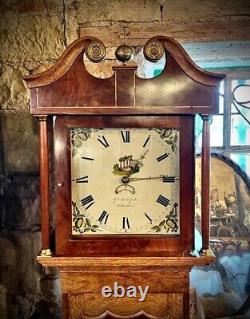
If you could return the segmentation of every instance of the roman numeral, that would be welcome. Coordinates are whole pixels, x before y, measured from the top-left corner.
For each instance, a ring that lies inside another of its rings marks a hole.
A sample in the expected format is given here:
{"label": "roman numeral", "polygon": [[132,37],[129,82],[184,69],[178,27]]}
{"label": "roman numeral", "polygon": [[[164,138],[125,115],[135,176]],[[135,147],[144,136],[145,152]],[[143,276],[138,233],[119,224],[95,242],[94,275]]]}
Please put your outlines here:
{"label": "roman numeral", "polygon": [[84,208],[87,209],[90,207],[94,204],[94,200],[92,196],[90,195],[88,195],[88,196],[82,199],[81,200],[82,206],[86,207]]}
{"label": "roman numeral", "polygon": [[146,147],[147,143],[148,143],[151,136],[149,135],[145,141],[143,145],[144,149]]}
{"label": "roman numeral", "polygon": [[174,176],[163,176],[163,182],[166,183],[174,183],[176,179],[176,177]]}
{"label": "roman numeral", "polygon": [[146,218],[148,219],[151,224],[152,224],[152,220],[148,214],[146,212],[145,214]]}
{"label": "roman numeral", "polygon": [[157,158],[158,163],[159,162],[163,160],[169,156],[169,153],[166,153],[162,155]]}
{"label": "roman numeral", "polygon": [[130,141],[130,131],[121,131],[122,138],[124,143],[129,143]]}
{"label": "roman numeral", "polygon": [[109,147],[109,145],[105,137],[103,136],[102,136],[98,138],[98,140],[105,148]]}
{"label": "roman numeral", "polygon": [[72,181],[75,181],[77,183],[88,183],[88,176],[84,176],[82,177],[76,178],[76,179]]}
{"label": "roman numeral", "polygon": [[109,215],[106,211],[103,211],[100,216],[98,220],[100,223],[101,225],[102,223],[106,224],[108,219]]}
{"label": "roman numeral", "polygon": [[171,201],[162,195],[159,195],[156,201],[157,202],[162,205],[166,207],[169,205],[170,202]]}
{"label": "roman numeral", "polygon": [[81,157],[82,159],[91,161],[95,160],[93,158],[85,157]]}
{"label": "roman numeral", "polygon": [[122,223],[123,227],[124,230],[129,229],[130,229],[130,225],[129,222],[128,217],[123,217]]}

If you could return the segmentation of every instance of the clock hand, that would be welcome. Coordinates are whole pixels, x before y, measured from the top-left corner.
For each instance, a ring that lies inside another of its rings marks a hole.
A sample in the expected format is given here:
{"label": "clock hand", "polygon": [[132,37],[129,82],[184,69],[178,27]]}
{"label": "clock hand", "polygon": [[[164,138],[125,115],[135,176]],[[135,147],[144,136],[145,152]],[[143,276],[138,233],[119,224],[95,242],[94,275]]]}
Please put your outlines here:
{"label": "clock hand", "polygon": [[146,180],[153,180],[162,179],[163,177],[163,175],[156,177],[149,176],[151,177],[135,178],[137,177],[133,178],[129,178],[130,183],[131,182],[133,181]]}
{"label": "clock hand", "polygon": [[148,151],[148,149],[138,158],[140,159],[144,159]]}
{"label": "clock hand", "polygon": [[149,176],[151,177],[143,177],[141,178],[137,177],[139,178],[134,177],[133,179],[133,177],[131,178],[127,176],[122,177],[122,180],[121,180],[123,184],[128,184],[130,182],[142,180],[153,180],[162,179],[170,182],[174,182],[177,178],[176,176],[171,176],[161,175],[156,177]]}

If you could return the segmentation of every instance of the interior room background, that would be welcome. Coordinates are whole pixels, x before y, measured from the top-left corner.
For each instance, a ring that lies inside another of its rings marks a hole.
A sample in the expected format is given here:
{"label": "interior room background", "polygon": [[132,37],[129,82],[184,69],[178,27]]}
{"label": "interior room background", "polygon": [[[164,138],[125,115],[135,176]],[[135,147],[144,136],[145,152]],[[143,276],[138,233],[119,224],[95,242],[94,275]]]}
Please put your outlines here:
{"label": "interior room background", "polygon": [[[40,235],[38,137],[38,124],[29,113],[29,95],[21,76],[40,72],[52,66],[70,44],[79,37],[87,35],[94,36],[103,41],[108,50],[107,58],[99,65],[90,65],[88,70],[101,77],[108,76],[115,58],[114,54],[115,48],[123,42],[125,29],[127,44],[136,46],[137,61],[140,61],[140,48],[151,36],[162,35],[172,37],[182,44],[190,56],[200,67],[227,74],[227,78],[221,88],[220,114],[213,119],[211,130],[212,151],[222,154],[232,159],[242,170],[245,182],[249,182],[250,168],[250,115],[245,106],[233,104],[233,90],[237,85],[250,85],[250,0],[191,0],[187,1],[183,0],[101,0],[97,1],[83,0],[0,0],[0,318],[60,318],[60,284],[57,269],[45,270],[35,261],[41,246]],[[250,264],[248,245],[240,255],[223,256],[224,260],[209,268],[197,269],[191,273],[191,282],[199,293],[207,318],[231,315],[241,308],[248,297],[249,268]],[[250,101],[249,86],[242,89],[241,101]],[[200,150],[200,123],[197,117],[197,154]],[[250,215],[250,205],[247,197],[246,212]],[[160,72],[162,65],[157,68],[146,72]],[[242,235],[248,243],[248,230]],[[240,274],[233,271],[240,268]],[[199,235],[196,243],[199,245]],[[230,189],[226,195],[230,195]]]}

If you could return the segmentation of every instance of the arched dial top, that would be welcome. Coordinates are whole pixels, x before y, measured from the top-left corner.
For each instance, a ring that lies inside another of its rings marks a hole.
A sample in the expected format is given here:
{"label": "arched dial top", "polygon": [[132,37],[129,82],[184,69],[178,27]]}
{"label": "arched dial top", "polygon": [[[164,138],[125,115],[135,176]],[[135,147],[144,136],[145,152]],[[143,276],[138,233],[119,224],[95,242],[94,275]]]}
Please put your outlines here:
{"label": "arched dial top", "polygon": [[172,39],[164,36],[158,36],[151,39],[145,44],[144,51],[151,60],[157,60],[163,48],[167,55],[167,61],[164,71],[158,76],[151,79],[143,79],[138,77],[136,73],[136,67],[126,66],[113,67],[115,73],[112,77],[104,79],[97,78],[88,73],[82,59],[84,52],[89,55],[93,55],[93,62],[103,59],[105,55],[105,45],[99,40],[92,37],[81,38],[72,43],[53,67],[39,74],[25,76],[24,79],[31,90],[31,111],[34,115],[55,114],[91,114],[95,113],[110,114],[142,114],[146,113],[157,114],[176,114],[215,113],[218,109],[218,86],[224,75],[215,74],[201,69],[194,63],[179,43]]}

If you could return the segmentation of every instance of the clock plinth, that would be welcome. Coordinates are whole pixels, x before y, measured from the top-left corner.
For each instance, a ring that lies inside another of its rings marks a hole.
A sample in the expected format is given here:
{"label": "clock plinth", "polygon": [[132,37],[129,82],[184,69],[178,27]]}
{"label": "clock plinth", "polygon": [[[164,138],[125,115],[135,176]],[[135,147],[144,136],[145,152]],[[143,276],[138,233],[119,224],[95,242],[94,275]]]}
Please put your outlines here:
{"label": "clock plinth", "polygon": [[[210,264],[215,258],[208,254],[209,242],[209,116],[219,111],[219,83],[225,77],[202,70],[195,65],[180,45],[174,40],[167,37],[158,36],[148,41],[145,48],[153,48],[151,53],[144,49],[146,58],[153,62],[166,54],[166,65],[161,74],[151,79],[142,79],[137,75],[135,66],[113,67],[114,75],[106,79],[97,78],[89,74],[84,64],[83,54],[87,54],[91,61],[97,62],[105,57],[104,45],[98,40],[88,37],[76,40],[52,68],[40,74],[24,77],[31,92],[31,113],[40,120],[40,180],[42,251],[37,261],[46,267],[57,266],[61,271],[64,318],[189,318],[190,299],[189,282],[189,272],[193,266]],[[202,212],[201,217],[202,257],[190,257],[187,252],[194,251],[195,214],[194,210],[195,192],[194,178],[195,152],[194,119],[196,114],[203,115],[202,178]],[[129,287],[149,287],[149,293],[143,302],[134,297],[131,289],[125,298],[101,296],[102,286],[114,287],[115,283],[127,291]],[[49,172],[50,166],[49,155],[51,142],[48,138],[48,127],[52,128],[54,154],[50,157],[54,160],[55,175],[54,187],[50,188]],[[51,229],[50,220],[49,201],[55,197],[56,228]],[[50,239],[53,231],[56,246],[53,250]],[[55,196],[51,196],[50,189],[55,189]]]}
{"label": "clock plinth", "polygon": [[[189,272],[193,266],[207,265],[214,261],[214,257],[210,256],[204,257],[94,257],[90,258],[82,257],[38,257],[38,261],[45,267],[57,266],[60,270],[61,275],[64,310],[64,319],[71,318],[77,319],[84,318],[139,318],[152,318],[191,319],[190,306]],[[115,297],[113,294],[109,297],[103,297],[102,292],[103,287],[109,286],[113,289],[115,283],[125,289],[132,286],[136,287],[141,286],[143,290],[148,286],[147,295],[143,301],[138,301],[141,297],[137,291],[137,297]]]}

